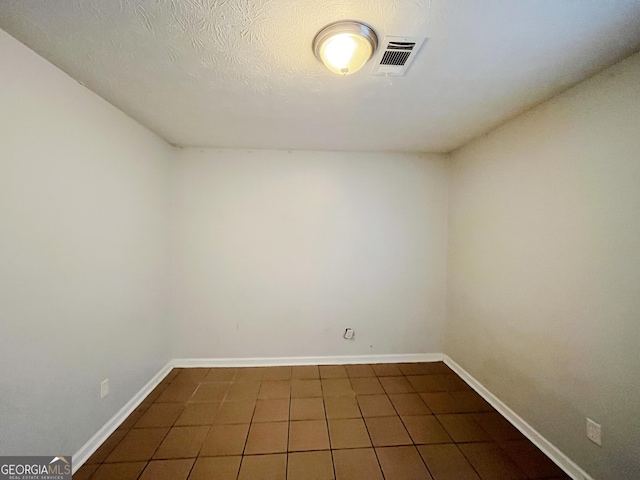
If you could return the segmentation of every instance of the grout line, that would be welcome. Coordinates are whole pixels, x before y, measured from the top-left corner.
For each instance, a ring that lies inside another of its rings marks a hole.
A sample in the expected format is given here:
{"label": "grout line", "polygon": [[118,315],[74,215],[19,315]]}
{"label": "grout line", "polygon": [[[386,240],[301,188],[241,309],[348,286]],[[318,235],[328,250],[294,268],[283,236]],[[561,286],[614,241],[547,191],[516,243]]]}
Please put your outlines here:
{"label": "grout line", "polygon": [[[360,411],[361,417],[369,438],[374,455],[378,464],[381,475],[384,480],[385,477],[384,472],[381,465],[377,452],[377,451],[372,438],[367,424],[364,415],[357,399],[357,395],[354,395],[357,404]],[[383,390],[389,402],[391,402],[386,391],[383,386]],[[382,385],[382,382],[379,383]]]}
{"label": "grout line", "polygon": [[285,452],[285,479],[288,479],[288,470],[289,450],[290,443],[291,427],[291,417],[290,413],[291,407],[291,387],[290,385],[289,394],[289,414],[287,420],[287,444]]}
{"label": "grout line", "polygon": [[[188,475],[187,474],[187,478],[190,476],[198,460],[201,451],[208,436],[213,428],[213,423],[211,426],[210,424],[202,443],[199,448]],[[204,382],[203,381],[209,373],[211,369],[208,369],[200,382],[198,387],[194,393],[191,398],[193,398],[199,389],[200,389]],[[177,421],[182,414],[186,409],[188,405],[188,401],[181,413],[176,420]],[[218,410],[220,409],[221,403],[218,406]],[[215,414],[213,420],[215,422]],[[217,415],[217,410],[216,413]]]}
{"label": "grout line", "polygon": [[[327,435],[329,443],[329,450],[331,458],[333,473],[335,480],[337,477],[335,463],[332,445],[330,433],[329,428],[329,422],[326,405],[325,399],[323,394],[322,400],[324,412],[325,422],[327,429]],[[322,382],[321,384],[321,390],[322,388]]]}
{"label": "grout line", "polygon": [[[194,396],[196,391],[201,387],[199,382],[198,385],[190,397],[184,402],[183,407],[181,411],[178,415],[174,421],[170,427],[169,425],[167,432],[163,438],[158,444],[158,445],[137,478],[141,477],[149,466],[149,464],[153,461],[153,457],[163,443],[165,441],[180,415],[184,410],[189,400]],[[179,374],[171,380],[170,385],[174,383],[175,379],[177,378]],[[154,428],[153,426],[149,428]],[[167,386],[165,389],[169,387]],[[194,462],[195,465],[195,459]]]}
{"label": "grout line", "polygon": [[[408,430],[398,410],[388,394],[386,394],[399,419],[411,441],[411,443],[419,458],[424,465],[431,478],[435,478],[428,466],[425,460],[420,453],[414,440]],[[411,386],[414,390],[414,391],[419,397],[422,402],[431,410],[426,403],[412,385]],[[406,376],[403,372],[402,375],[406,381],[410,383]],[[376,454],[377,457],[377,451]]]}
{"label": "grout line", "polygon": [[[480,430],[488,434],[491,440],[484,440],[465,442],[442,443],[434,444],[425,444],[425,446],[434,445],[454,445],[461,454],[465,460],[478,475],[480,474],[470,460],[459,447],[460,445],[478,443],[490,443],[498,445],[500,452],[505,455],[516,468],[518,472],[523,473],[521,468],[502,446],[490,433],[490,432],[473,418],[473,414],[497,412],[493,408],[490,410],[477,410],[461,412],[451,412],[443,414],[454,414],[471,416],[471,420],[480,427]],[[158,404],[169,404],[178,403],[183,406],[171,425],[153,453],[146,463],[138,478],[148,469],[150,462],[155,461],[176,460],[179,458],[161,459],[154,459],[153,457],[157,452],[173,428],[177,427],[176,423],[185,410],[190,405],[189,401],[195,396],[202,386],[203,383],[211,383],[201,380],[189,398],[183,402],[161,402]],[[146,428],[153,429],[162,427],[152,427],[134,428],[137,423],[156,402],[159,397],[172,385],[179,385],[174,381],[179,377],[179,373],[172,378],[172,379],[162,386],[151,405],[145,410],[131,427],[126,432],[120,440],[106,455],[104,459],[106,460],[111,454],[120,444],[125,437],[134,430],[143,430]],[[321,388],[321,401],[323,402],[324,416],[329,442],[329,447],[334,475],[334,478],[337,475],[335,463],[334,450],[331,440],[329,428],[329,421],[327,411],[326,398],[335,398],[333,397],[325,397],[325,388],[320,375],[319,367],[315,366],[318,370],[318,378],[314,378],[309,380],[318,380]],[[290,388],[288,398],[287,441],[287,445],[285,453],[285,476],[288,477],[288,455],[295,452],[289,452],[290,444],[292,406],[293,396]],[[399,419],[411,441],[410,445],[414,447],[430,475],[431,472],[425,460],[418,450],[418,446],[410,435],[406,426],[395,404],[391,400],[390,395],[383,386],[384,393],[394,410],[396,415]],[[382,475],[384,479],[384,473],[367,424],[361,408],[358,401],[358,396],[354,393],[353,397],[347,397],[354,399],[360,413],[360,417],[365,426],[368,436]],[[256,414],[258,397],[256,397],[251,417],[247,434],[240,459],[240,463],[237,476],[239,476],[242,463],[245,453],[250,431]],[[184,457],[184,459],[194,459],[189,473],[190,475],[200,457],[202,449],[202,444],[199,450],[195,457]],[[205,439],[216,425],[213,423],[210,425],[182,425],[179,427],[209,427]],[[228,387],[221,401],[216,401],[218,410],[216,411],[216,415],[221,408],[223,403],[228,397],[230,386]],[[420,400],[431,409],[425,400],[420,395],[421,392],[417,392],[412,384],[412,392],[400,392],[403,394],[416,394],[420,396]],[[446,431],[438,416],[435,412],[431,411],[431,415],[435,418],[437,423]],[[89,464],[96,466],[96,470],[91,474],[89,478],[93,477],[97,471],[105,462],[103,461],[96,464]],[[352,376],[351,378],[347,371],[347,377],[339,377],[348,379],[352,392],[353,390]],[[406,382],[409,382],[408,375],[401,373],[401,375],[392,376],[396,378],[403,377]],[[230,381],[223,382],[232,385],[236,380],[237,370]],[[372,377],[353,377],[354,378],[374,378],[381,384],[379,376],[376,374]],[[259,392],[263,382],[265,382],[264,377],[259,380],[258,398]],[[351,448],[346,448],[343,450],[360,449],[364,447],[353,447]],[[289,381],[292,385],[293,381],[293,368]],[[451,394],[452,391],[459,391],[457,390],[447,390],[441,393],[447,393]],[[116,464],[124,462],[110,462],[107,464]],[[273,453],[265,453],[257,455],[270,455]],[[505,418],[498,411],[497,413],[500,417]],[[141,403],[146,401],[151,392]],[[525,440],[532,444],[530,440],[525,437]],[[454,372],[453,375],[462,378]],[[172,369],[167,376],[171,376]],[[309,450],[309,452],[314,452],[317,450]],[[301,397],[304,398],[315,398],[313,397]],[[128,416],[134,415],[135,411]],[[180,369],[181,371],[187,369]],[[209,371],[212,369],[206,369]]]}
{"label": "grout line", "polygon": [[[411,442],[411,446],[413,446],[417,453],[419,457],[421,457],[410,434],[407,429],[403,422],[399,412],[390,397],[390,394],[386,390],[382,382],[380,382],[388,400],[391,404],[407,435]],[[409,385],[410,383],[404,374],[401,369],[402,376]],[[376,450],[375,452],[382,471],[382,469],[378,455]],[[414,391],[411,393],[416,393],[415,390],[411,384],[411,387]],[[410,393],[412,392],[405,392]]]}
{"label": "grout line", "polygon": [[[525,479],[527,475],[520,467],[510,456],[485,428],[473,418],[473,414],[484,413],[482,412],[471,412],[467,414],[471,416],[471,420],[483,431],[491,438],[490,442],[498,446],[501,452],[504,453],[507,458],[516,468],[523,476]],[[472,467],[480,477],[480,473],[475,467],[472,463],[470,458],[466,456],[462,449],[458,448],[458,449],[466,459],[467,461]],[[488,442],[480,442],[482,441],[475,442],[471,441],[471,442],[456,442],[455,445],[458,446],[458,443],[462,444],[473,443],[490,443]],[[441,425],[442,425],[437,417],[436,418]]]}
{"label": "grout line", "polygon": [[[243,451],[241,455],[244,459],[247,443],[248,445],[248,440],[250,435],[253,423],[253,418],[255,415],[255,411],[257,407],[257,398],[256,400],[253,409],[252,413],[251,418],[249,421],[249,426],[245,440],[243,448]],[[242,460],[241,462],[240,469],[242,465]],[[238,475],[239,477],[239,473],[238,471]]]}

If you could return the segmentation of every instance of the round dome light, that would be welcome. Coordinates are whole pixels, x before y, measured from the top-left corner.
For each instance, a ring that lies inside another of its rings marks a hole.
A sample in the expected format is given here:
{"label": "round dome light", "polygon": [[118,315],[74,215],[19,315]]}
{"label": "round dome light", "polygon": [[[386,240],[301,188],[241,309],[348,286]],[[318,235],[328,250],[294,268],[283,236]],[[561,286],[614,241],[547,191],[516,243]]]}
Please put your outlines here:
{"label": "round dome light", "polygon": [[337,74],[348,75],[360,70],[371,57],[376,50],[378,41],[375,33],[372,28],[365,24],[355,21],[340,21],[324,27],[315,37],[313,43],[313,50],[317,58],[323,62],[328,69]]}

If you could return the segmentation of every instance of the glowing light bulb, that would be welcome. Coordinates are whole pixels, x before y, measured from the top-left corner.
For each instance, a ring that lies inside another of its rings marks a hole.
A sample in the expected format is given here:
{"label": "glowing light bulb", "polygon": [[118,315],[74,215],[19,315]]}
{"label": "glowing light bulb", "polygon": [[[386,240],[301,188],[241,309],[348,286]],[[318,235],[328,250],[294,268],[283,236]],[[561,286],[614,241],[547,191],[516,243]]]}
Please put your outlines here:
{"label": "glowing light bulb", "polygon": [[329,38],[322,48],[322,53],[327,65],[328,63],[331,69],[346,74],[349,72],[349,64],[356,51],[358,45],[351,35],[347,34],[342,34]]}
{"label": "glowing light bulb", "polygon": [[318,34],[314,43],[314,51],[328,69],[337,74],[348,75],[359,71],[371,57],[377,45],[377,39],[374,32],[368,27],[358,23],[347,21],[330,25]]}

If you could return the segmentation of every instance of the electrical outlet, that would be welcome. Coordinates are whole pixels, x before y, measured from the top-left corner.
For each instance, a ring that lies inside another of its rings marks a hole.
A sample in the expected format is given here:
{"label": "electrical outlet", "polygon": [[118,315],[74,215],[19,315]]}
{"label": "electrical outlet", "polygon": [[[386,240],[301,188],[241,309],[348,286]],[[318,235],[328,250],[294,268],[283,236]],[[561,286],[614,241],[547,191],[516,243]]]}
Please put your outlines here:
{"label": "electrical outlet", "polygon": [[343,335],[345,339],[351,340],[354,338],[355,332],[353,329],[349,328],[348,327],[345,331],[344,335]]}
{"label": "electrical outlet", "polygon": [[601,440],[601,425],[588,418],[587,419],[587,436],[591,441],[600,446],[602,445]]}
{"label": "electrical outlet", "polygon": [[101,399],[105,398],[108,395],[109,391],[109,380],[108,378],[101,382],[100,389],[100,391]]}

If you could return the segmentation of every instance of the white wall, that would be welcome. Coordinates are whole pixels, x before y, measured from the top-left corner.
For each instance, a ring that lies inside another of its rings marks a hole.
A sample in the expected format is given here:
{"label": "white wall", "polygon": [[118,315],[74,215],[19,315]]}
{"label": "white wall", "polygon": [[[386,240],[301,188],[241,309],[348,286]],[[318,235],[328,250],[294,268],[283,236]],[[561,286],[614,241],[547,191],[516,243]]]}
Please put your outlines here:
{"label": "white wall", "polygon": [[[596,479],[605,480],[640,478],[640,213],[640,53],[624,61],[452,154],[449,226],[448,315],[445,352]],[[587,416],[603,425],[603,448],[590,443],[585,435]]]}
{"label": "white wall", "polygon": [[[0,455],[73,454],[167,362],[170,356],[167,327],[169,174],[170,146],[0,30],[0,431]],[[109,376],[112,393],[100,401],[100,381]]]}
{"label": "white wall", "polygon": [[[253,151],[184,149],[174,166],[173,247],[173,268],[175,357],[226,358],[387,354],[441,352],[445,304],[447,168],[444,157],[401,154],[371,154],[289,151]],[[355,342],[341,339],[346,327],[356,329]]]}

